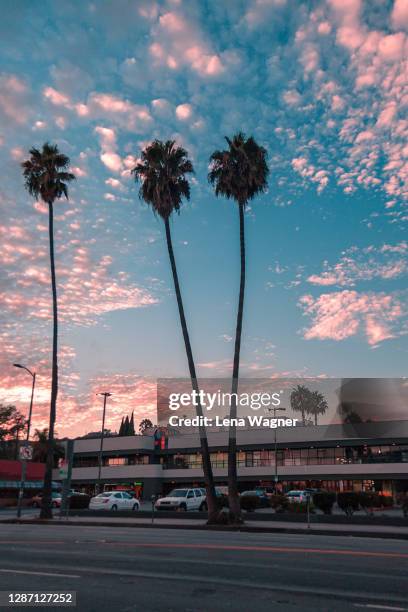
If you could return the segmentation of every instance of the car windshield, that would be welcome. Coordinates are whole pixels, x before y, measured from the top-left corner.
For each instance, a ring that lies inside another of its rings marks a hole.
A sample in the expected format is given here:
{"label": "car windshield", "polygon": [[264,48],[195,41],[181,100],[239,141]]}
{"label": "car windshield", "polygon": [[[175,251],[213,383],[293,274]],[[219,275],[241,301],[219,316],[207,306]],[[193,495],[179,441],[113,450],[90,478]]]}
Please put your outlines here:
{"label": "car windshield", "polygon": [[168,495],[168,497],[186,497],[187,494],[187,490],[185,489],[173,489]]}
{"label": "car windshield", "polygon": [[112,492],[104,492],[106,493],[102,493],[97,496],[98,497],[110,497],[112,494]]}

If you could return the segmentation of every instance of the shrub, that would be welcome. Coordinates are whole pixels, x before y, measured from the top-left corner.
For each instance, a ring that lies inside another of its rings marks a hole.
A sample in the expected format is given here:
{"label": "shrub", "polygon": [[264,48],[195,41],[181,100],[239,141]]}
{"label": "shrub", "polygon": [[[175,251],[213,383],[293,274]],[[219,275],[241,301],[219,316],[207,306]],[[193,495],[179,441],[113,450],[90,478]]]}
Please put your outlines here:
{"label": "shrub", "polygon": [[[305,514],[307,513],[308,503],[306,502],[298,502],[294,503],[289,503],[288,506],[287,510],[291,513],[300,514]],[[314,513],[314,508],[313,504],[309,502],[309,511],[310,513]]]}
{"label": "shrub", "polygon": [[286,511],[289,505],[289,503],[288,499],[285,495],[281,494],[273,494],[270,498],[270,503],[271,507],[276,511],[274,512],[282,512]]}
{"label": "shrub", "polygon": [[332,514],[332,510],[335,500],[336,502],[336,497],[335,493],[329,492],[325,492],[321,491],[323,492],[318,492],[314,493],[313,498],[313,504],[320,510],[325,514],[328,515]]}
{"label": "shrub", "polygon": [[351,516],[355,511],[359,510],[359,498],[360,494],[358,492],[351,491],[347,492],[337,493],[337,503],[340,509],[344,511],[347,516]]}
{"label": "shrub", "polygon": [[256,494],[252,495],[245,495],[240,497],[240,501],[241,507],[242,509],[248,511],[246,512],[251,512],[260,507],[261,503],[260,499],[259,498]]}
{"label": "shrub", "polygon": [[69,497],[69,508],[72,509],[81,509],[88,508],[90,500],[90,496],[85,494],[74,494]]}

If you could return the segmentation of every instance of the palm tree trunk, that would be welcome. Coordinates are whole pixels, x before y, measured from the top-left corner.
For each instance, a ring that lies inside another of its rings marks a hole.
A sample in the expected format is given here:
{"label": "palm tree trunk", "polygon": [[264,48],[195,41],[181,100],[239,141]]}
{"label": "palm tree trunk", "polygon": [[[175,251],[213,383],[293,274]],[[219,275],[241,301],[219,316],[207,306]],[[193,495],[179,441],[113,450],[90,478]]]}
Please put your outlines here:
{"label": "palm tree trunk", "polygon": [[53,210],[53,203],[49,201],[49,229],[50,263],[52,291],[53,309],[53,333],[52,356],[52,371],[51,394],[49,425],[46,466],[44,480],[43,495],[41,509],[40,518],[45,519],[52,518],[51,498],[52,496],[52,473],[54,461],[54,429],[56,417],[56,405],[58,390],[58,365],[57,361],[58,351],[58,321],[57,296],[54,251]]}
{"label": "palm tree trunk", "polygon": [[[245,284],[245,235],[244,212],[244,204],[239,201],[240,242],[240,283],[238,307],[235,341],[232,383],[232,394],[230,410],[230,418],[235,419],[237,415],[237,404],[236,399],[238,391],[238,386],[241,342]],[[238,492],[237,477],[236,446],[236,426],[231,424],[229,428],[228,467],[228,484],[229,504],[230,514],[233,522],[242,522],[242,516]]]}
{"label": "palm tree trunk", "polygon": [[314,416],[315,422],[315,426],[317,426],[317,413],[316,411]]}
{"label": "palm tree trunk", "polygon": [[[169,218],[164,218],[167,244],[171,266],[181,325],[187,358],[190,376],[193,390],[199,393],[199,389],[194,362],[184,310],[175,259],[173,250],[170,227]],[[199,431],[204,475],[206,486],[206,499],[208,510],[208,523],[216,522],[218,513],[209,447],[205,427],[200,426]],[[197,401],[196,412],[197,416],[202,417],[203,415],[201,403]]]}

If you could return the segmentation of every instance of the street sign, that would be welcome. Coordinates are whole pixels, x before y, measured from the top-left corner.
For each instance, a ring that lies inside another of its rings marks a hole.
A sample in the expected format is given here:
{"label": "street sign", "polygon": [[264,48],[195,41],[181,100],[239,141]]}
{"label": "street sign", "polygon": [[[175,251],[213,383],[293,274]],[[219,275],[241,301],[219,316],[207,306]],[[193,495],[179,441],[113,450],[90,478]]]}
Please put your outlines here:
{"label": "street sign", "polygon": [[64,459],[60,461],[59,466],[59,476],[64,479],[67,477],[68,473],[68,469],[69,465],[67,460]]}
{"label": "street sign", "polygon": [[19,451],[19,456],[20,460],[25,461],[31,461],[33,457],[33,446],[29,444],[25,443],[20,446]]}

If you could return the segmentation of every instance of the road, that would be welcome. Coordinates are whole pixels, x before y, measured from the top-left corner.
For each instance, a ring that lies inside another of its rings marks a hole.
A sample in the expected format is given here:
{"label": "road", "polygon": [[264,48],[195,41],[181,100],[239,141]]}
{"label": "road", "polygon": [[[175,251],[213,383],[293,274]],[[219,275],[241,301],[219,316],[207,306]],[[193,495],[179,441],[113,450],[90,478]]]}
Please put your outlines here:
{"label": "road", "polygon": [[277,611],[324,611],[331,612],[351,610],[408,610],[408,552],[406,541],[363,538],[346,538],[303,535],[219,532],[111,527],[87,527],[56,525],[34,525],[2,524],[0,528],[0,590],[68,590],[77,592],[77,610],[88,612],[104,610],[158,612],[200,612],[272,610]]}

